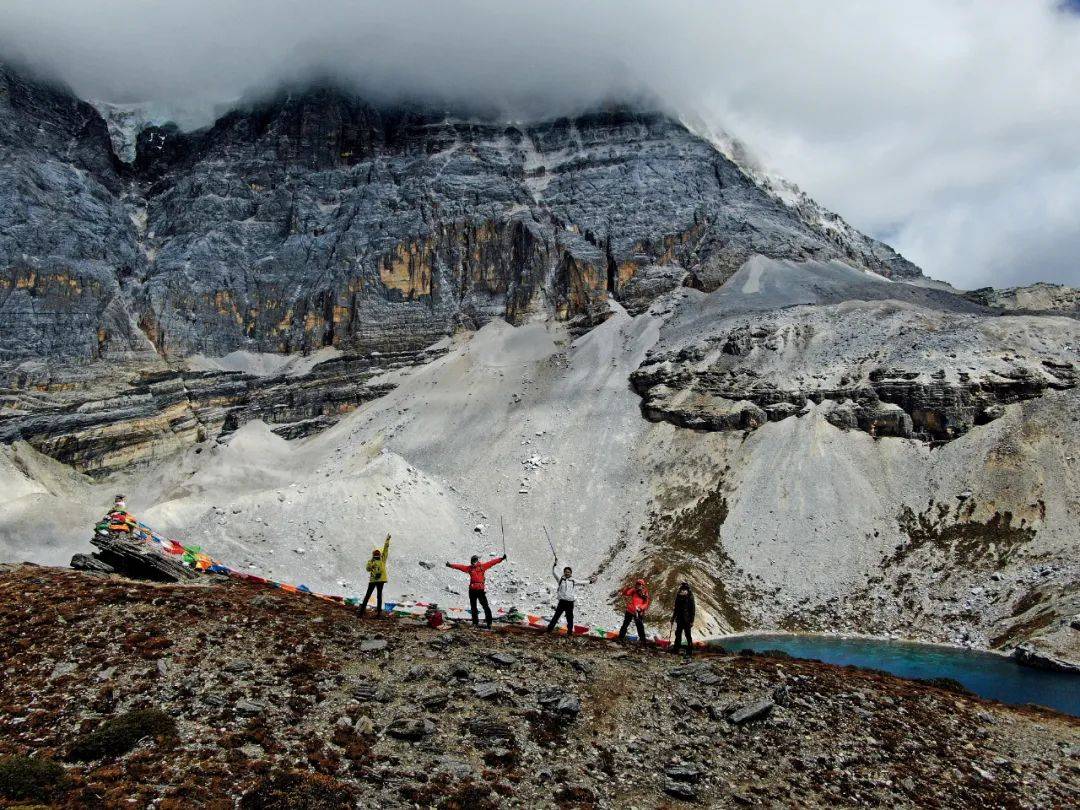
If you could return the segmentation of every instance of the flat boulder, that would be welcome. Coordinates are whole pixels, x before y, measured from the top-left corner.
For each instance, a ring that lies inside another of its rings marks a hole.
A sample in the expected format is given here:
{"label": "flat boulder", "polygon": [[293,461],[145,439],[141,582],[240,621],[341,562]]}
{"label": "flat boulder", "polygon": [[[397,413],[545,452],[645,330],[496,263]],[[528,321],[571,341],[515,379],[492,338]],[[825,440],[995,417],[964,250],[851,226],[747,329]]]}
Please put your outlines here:
{"label": "flat boulder", "polygon": [[549,709],[561,719],[566,720],[571,720],[577,717],[581,710],[581,703],[579,697],[572,695],[564,695]]}
{"label": "flat boulder", "polygon": [[673,797],[686,801],[695,801],[697,797],[696,786],[702,777],[701,771],[696,765],[686,763],[669,766],[665,771],[665,777],[664,792]]}
{"label": "flat boulder", "polygon": [[426,719],[420,718],[398,717],[391,721],[385,730],[388,735],[397,739],[408,741],[417,741],[434,733],[436,729],[435,724]]}
{"label": "flat boulder", "polygon": [[371,702],[378,699],[379,691],[375,685],[368,683],[364,683],[355,687],[352,692],[353,697],[358,701],[362,703]]}
{"label": "flat boulder", "polygon": [[685,763],[668,767],[665,771],[665,776],[669,779],[680,782],[691,783],[697,783],[701,778],[701,771],[694,765]]}
{"label": "flat boulder", "polygon": [[775,705],[774,701],[770,698],[764,698],[746,704],[736,709],[730,713],[728,718],[731,723],[735,725],[741,725],[762,719],[770,713]]}
{"label": "flat boulder", "polygon": [[575,695],[567,693],[560,689],[548,689],[540,694],[537,699],[543,710],[549,714],[554,715],[560,722],[568,722],[576,718],[581,710],[581,703],[579,698]]}
{"label": "flat boulder", "polygon": [[672,668],[668,673],[668,677],[685,681],[692,681],[704,686],[716,685],[724,680],[712,668],[708,662],[701,661]]}
{"label": "flat boulder", "polygon": [[116,573],[115,569],[111,566],[94,556],[80,553],[73,555],[69,565],[73,569],[90,573],[107,574],[111,574]]}
{"label": "flat boulder", "polygon": [[479,717],[472,720],[468,726],[469,730],[475,737],[487,741],[497,740],[502,741],[510,741],[515,739],[513,729],[506,723],[494,718]]}
{"label": "flat boulder", "polygon": [[472,686],[472,690],[475,696],[481,699],[492,699],[500,697],[503,693],[503,691],[499,684],[495,682],[488,681],[479,683]]}
{"label": "flat boulder", "polygon": [[434,712],[442,711],[449,703],[450,695],[446,692],[433,692],[421,696],[419,702],[426,710]]}
{"label": "flat boulder", "polygon": [[71,566],[80,570],[97,571],[103,573],[116,573],[130,578],[164,582],[184,582],[196,579],[200,576],[199,572],[185,565],[177,558],[168,556],[160,552],[155,545],[117,533],[94,534],[90,541],[98,550],[89,557],[85,555],[76,555],[72,558]]}
{"label": "flat boulder", "polygon": [[664,792],[668,795],[684,801],[694,801],[698,798],[697,793],[693,786],[686,782],[671,779],[667,779],[664,784]]}
{"label": "flat boulder", "polygon": [[234,706],[235,711],[239,714],[246,716],[257,716],[263,714],[266,710],[265,706],[259,703],[245,699],[240,699]]}

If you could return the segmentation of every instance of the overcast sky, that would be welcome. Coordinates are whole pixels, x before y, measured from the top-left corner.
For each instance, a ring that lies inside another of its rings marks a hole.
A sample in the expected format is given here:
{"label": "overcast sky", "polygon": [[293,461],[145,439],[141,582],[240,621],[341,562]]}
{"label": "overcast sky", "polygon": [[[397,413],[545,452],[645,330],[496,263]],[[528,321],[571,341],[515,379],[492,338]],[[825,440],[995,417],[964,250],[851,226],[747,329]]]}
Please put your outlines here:
{"label": "overcast sky", "polygon": [[249,93],[319,73],[332,73],[370,95],[488,104],[518,118],[566,113],[608,99],[650,94],[679,114],[699,117],[745,142],[765,167],[791,180],[856,226],[889,242],[931,275],[964,287],[1048,280],[1080,285],[1080,19],[1063,0],[884,0],[661,2],[582,0],[424,2],[340,0],[0,0],[0,56],[26,62],[67,82],[83,97],[120,102],[151,101],[175,111],[191,125]]}

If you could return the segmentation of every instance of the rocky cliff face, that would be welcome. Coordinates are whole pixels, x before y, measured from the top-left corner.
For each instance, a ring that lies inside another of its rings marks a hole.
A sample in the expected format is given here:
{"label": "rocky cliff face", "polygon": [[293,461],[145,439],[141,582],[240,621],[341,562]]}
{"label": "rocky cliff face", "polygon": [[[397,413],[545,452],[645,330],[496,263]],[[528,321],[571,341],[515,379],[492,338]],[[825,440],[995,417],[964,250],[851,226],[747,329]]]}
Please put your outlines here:
{"label": "rocky cliff face", "polygon": [[34,358],[91,360],[117,353],[153,355],[153,348],[136,326],[124,285],[144,265],[124,198],[128,185],[113,154],[105,122],[92,107],[58,91],[33,84],[0,67],[0,297],[0,353],[5,361]]}
{"label": "rocky cliff face", "polygon": [[714,289],[754,253],[781,258],[841,259],[887,276],[915,276],[919,270],[880,244],[846,240],[777,201],[707,143],[662,116],[621,110],[524,126],[461,119],[426,110],[376,108],[329,88],[279,97],[256,108],[229,114],[207,131],[189,134],[152,126],[139,133],[134,161],[124,163],[114,154],[108,128],[94,108],[5,71],[0,77],[0,111],[5,191],[0,203],[0,266],[6,268],[4,312],[3,358],[100,358],[112,351],[145,351],[150,343],[161,355],[225,354],[236,349],[290,353],[337,345],[354,349],[421,348],[460,326],[480,326],[494,316],[517,322],[539,310],[567,318],[596,315],[648,265],[674,266],[702,289]]}
{"label": "rocky cliff face", "polygon": [[[376,108],[330,88],[283,96],[226,116],[206,131],[186,135],[168,127],[132,128],[133,110],[102,107],[114,120],[104,121],[94,107],[5,70],[0,73],[0,320],[0,370],[7,371],[3,440],[20,439],[87,472],[101,473],[181,448],[255,416],[280,424],[309,420],[298,436],[367,396],[329,392],[325,377],[306,381],[306,408],[252,407],[249,388],[266,388],[261,381],[182,376],[175,365],[194,353],[217,356],[236,351],[288,353],[340,348],[363,360],[367,353],[413,353],[462,328],[478,328],[494,317],[518,324],[539,314],[586,327],[608,316],[608,295],[641,312],[657,296],[683,284],[713,290],[752,255],[843,260],[887,276],[916,275],[919,270],[871,239],[844,239],[772,197],[710,145],[665,117],[620,110],[523,126],[456,118],[427,110]],[[88,378],[84,363],[106,364]]]}

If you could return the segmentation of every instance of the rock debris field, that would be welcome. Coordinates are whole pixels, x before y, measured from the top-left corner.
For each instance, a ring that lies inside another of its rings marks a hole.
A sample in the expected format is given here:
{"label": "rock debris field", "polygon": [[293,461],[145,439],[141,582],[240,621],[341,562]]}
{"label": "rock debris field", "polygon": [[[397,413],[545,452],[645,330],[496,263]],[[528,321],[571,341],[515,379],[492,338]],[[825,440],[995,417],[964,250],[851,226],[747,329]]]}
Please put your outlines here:
{"label": "rock debris field", "polygon": [[709,655],[687,663],[668,653],[518,631],[435,630],[408,619],[359,620],[355,612],[330,603],[240,584],[154,585],[29,565],[0,568],[0,624],[4,639],[0,688],[0,792],[0,807],[47,801],[62,807],[364,807],[399,808],[786,806],[1068,807],[1080,802],[1080,721],[1042,709],[1007,707],[940,685],[901,680],[884,674],[774,657]]}

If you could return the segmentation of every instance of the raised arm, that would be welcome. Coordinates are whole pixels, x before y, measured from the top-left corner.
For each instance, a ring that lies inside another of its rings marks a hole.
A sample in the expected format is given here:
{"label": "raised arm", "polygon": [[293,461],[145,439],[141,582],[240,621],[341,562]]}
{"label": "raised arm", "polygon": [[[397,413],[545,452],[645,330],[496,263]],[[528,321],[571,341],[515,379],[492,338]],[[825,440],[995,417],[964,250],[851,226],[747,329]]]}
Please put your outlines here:
{"label": "raised arm", "polygon": [[557,573],[558,560],[556,559],[552,567],[552,571],[553,577],[558,585],[561,581]]}
{"label": "raised arm", "polygon": [[382,557],[384,561],[388,558],[389,551],[391,538],[390,533],[386,537],[382,553]]}
{"label": "raised arm", "polygon": [[469,566],[462,564],[453,563],[447,562],[446,566],[453,569],[467,573],[469,570]]}
{"label": "raised arm", "polygon": [[481,564],[485,571],[507,559],[506,554],[501,557],[495,558],[486,562]]}

